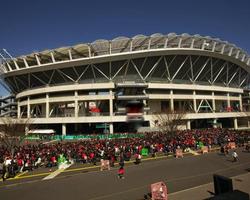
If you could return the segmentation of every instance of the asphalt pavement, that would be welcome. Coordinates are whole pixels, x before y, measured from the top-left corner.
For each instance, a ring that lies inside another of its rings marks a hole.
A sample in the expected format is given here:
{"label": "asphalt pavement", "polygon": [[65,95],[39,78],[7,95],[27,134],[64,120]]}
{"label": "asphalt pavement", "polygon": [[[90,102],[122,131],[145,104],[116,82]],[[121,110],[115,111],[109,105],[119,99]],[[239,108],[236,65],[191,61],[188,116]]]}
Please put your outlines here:
{"label": "asphalt pavement", "polygon": [[[109,171],[99,171],[99,167],[91,166],[88,168],[74,166],[50,180],[41,180],[51,173],[46,169],[40,169],[32,174],[25,174],[19,178],[0,183],[0,195],[1,199],[8,200],[16,199],[21,200],[28,200],[34,199],[38,200],[51,199],[66,200],[70,199],[79,200],[138,200],[143,199],[143,195],[150,192],[150,184],[160,181],[164,181],[167,186],[170,200],[175,198],[173,197],[181,191],[189,191],[190,188],[198,187],[212,182],[213,174],[220,174],[228,177],[232,177],[248,173],[250,168],[250,153],[241,152],[241,149],[237,150],[239,157],[239,162],[231,163],[231,158],[220,155],[216,152],[197,156],[184,156],[184,158],[168,158],[164,157],[160,159],[155,159],[148,161],[143,161],[140,165],[128,164],[125,165],[125,179],[117,179],[117,168],[113,168]],[[191,199],[187,197],[183,199]]]}

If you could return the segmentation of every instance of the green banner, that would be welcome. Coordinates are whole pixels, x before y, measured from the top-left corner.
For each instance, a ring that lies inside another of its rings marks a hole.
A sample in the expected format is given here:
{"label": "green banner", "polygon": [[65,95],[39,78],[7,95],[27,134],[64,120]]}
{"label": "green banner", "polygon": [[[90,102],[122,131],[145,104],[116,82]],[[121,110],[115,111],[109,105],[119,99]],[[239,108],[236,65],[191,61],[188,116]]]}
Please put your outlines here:
{"label": "green banner", "polygon": [[[96,135],[69,135],[63,136],[61,135],[47,136],[46,139],[51,140],[83,140],[96,139],[100,140],[109,139],[115,139],[132,138],[142,138],[145,136],[142,134],[105,134],[98,134]],[[24,139],[29,140],[42,140],[45,138],[42,136],[37,135],[35,136],[28,136]]]}
{"label": "green banner", "polygon": [[148,156],[148,149],[147,148],[143,148],[141,151],[142,156]]}

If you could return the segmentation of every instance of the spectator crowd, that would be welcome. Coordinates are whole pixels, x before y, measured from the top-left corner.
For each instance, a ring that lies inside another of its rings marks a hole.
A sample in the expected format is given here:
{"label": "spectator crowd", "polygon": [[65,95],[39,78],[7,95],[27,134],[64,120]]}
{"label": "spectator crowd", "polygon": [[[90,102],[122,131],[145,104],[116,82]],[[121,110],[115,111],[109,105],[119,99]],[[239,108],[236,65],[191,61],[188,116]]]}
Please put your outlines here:
{"label": "spectator crowd", "polygon": [[34,144],[25,144],[15,147],[11,154],[4,145],[0,146],[0,173],[5,174],[7,171],[9,177],[13,176],[17,173],[27,170],[33,170],[36,168],[44,166],[50,168],[54,166],[57,166],[59,157],[62,155],[69,161],[76,163],[91,163],[94,165],[102,159],[110,161],[110,165],[114,167],[114,163],[118,161],[121,162],[130,160],[132,157],[136,159],[141,157],[141,152],[143,148],[147,148],[150,155],[155,156],[160,153],[168,155],[169,154],[174,153],[177,148],[185,150],[190,149],[196,150],[200,148],[201,144],[211,148],[215,146],[222,146],[230,142],[235,142],[239,147],[250,140],[250,132],[244,131],[237,131],[225,129],[205,129],[203,130],[190,130],[178,131],[173,134],[168,134],[159,132],[145,133],[143,138],[129,138],[123,139],[101,140],[92,139],[90,140],[72,141],[70,142],[62,141],[54,143],[44,144],[40,143]]}

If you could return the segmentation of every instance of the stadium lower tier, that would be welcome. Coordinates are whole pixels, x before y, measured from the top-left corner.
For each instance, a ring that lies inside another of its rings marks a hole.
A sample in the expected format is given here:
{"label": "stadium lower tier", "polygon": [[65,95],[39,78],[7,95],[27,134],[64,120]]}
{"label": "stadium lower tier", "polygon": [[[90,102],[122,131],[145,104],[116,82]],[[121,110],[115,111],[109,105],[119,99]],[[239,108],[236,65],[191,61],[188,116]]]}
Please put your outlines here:
{"label": "stadium lower tier", "polygon": [[178,121],[178,129],[189,129],[215,127],[230,128],[238,129],[250,127],[249,110],[249,92],[240,88],[184,84],[178,84],[150,83],[146,84],[132,83],[125,85],[116,85],[113,83],[106,83],[100,84],[96,83],[94,84],[83,84],[75,85],[73,90],[71,85],[57,86],[45,88],[39,88],[23,92],[17,95],[17,112],[18,118],[30,119],[33,128],[48,129],[52,129],[56,130],[57,134],[67,134],[112,133],[152,131],[158,131],[162,129],[162,124],[172,120]]}
{"label": "stadium lower tier", "polygon": [[[32,124],[29,129],[33,129],[44,130],[53,129],[57,135],[66,135],[99,134],[125,133],[130,132],[145,132],[162,131],[155,126],[151,127],[149,121],[144,121],[141,125],[130,124],[126,122],[96,123],[66,123],[60,124],[62,123],[46,124]],[[187,120],[182,123],[184,124],[179,127],[181,129],[191,129],[208,128],[215,127],[215,128],[219,127],[237,129],[245,129],[250,128],[248,120],[244,118],[221,118],[219,119],[209,119]]]}

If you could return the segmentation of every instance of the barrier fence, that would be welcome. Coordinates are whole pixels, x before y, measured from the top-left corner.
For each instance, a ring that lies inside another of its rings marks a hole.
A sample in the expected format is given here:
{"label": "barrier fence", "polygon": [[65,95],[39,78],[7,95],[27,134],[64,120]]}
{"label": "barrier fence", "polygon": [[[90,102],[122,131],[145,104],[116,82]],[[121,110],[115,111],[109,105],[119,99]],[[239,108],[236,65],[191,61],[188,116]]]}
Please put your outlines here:
{"label": "barrier fence", "polygon": [[41,135],[29,136],[25,137],[26,140],[82,140],[97,139],[101,140],[110,139],[116,139],[133,138],[142,138],[145,136],[142,134],[110,134],[106,135],[102,134],[98,134],[96,135],[67,135],[65,136],[61,135],[45,136]]}

